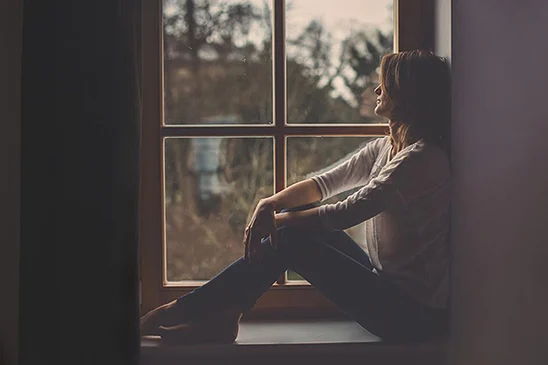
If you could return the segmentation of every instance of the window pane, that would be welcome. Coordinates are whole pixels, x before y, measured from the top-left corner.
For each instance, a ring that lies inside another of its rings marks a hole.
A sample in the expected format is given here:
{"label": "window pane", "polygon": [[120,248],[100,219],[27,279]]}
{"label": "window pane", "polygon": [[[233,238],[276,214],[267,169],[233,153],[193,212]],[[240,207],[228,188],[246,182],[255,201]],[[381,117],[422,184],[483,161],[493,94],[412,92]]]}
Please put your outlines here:
{"label": "window pane", "polygon": [[165,124],[266,124],[272,122],[272,39],[271,8],[270,1],[256,0],[163,0],[164,68],[164,108]]}
{"label": "window pane", "polygon": [[[366,145],[370,141],[377,137],[291,137],[287,139],[287,177],[289,185],[329,170],[348,159]],[[345,230],[361,247],[365,249],[365,225],[362,223],[358,225]],[[323,204],[332,203],[343,199],[360,188],[359,187],[331,198],[321,203]],[[302,278],[295,273],[289,270],[288,275],[288,280],[302,280]]]}
{"label": "window pane", "polygon": [[393,51],[393,0],[293,0],[287,2],[286,16],[287,78],[287,103],[288,123],[378,123],[383,121],[374,114],[375,98],[373,90],[378,83],[377,71],[382,55]]}
{"label": "window pane", "polygon": [[259,200],[273,194],[273,139],[268,137],[260,138],[165,138],[165,221],[167,268],[167,281],[198,280],[208,280],[233,261],[243,254],[243,233],[250,214]]}

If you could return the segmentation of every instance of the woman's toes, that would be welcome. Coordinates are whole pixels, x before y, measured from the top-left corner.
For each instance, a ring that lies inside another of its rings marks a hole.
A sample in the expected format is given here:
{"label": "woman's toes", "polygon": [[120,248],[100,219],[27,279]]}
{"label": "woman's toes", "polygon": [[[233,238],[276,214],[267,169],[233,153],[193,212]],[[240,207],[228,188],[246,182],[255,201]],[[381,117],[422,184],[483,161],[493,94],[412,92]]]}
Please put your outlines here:
{"label": "woman's toes", "polygon": [[140,329],[141,335],[158,335],[158,328],[163,325],[170,325],[174,320],[172,312],[170,309],[174,306],[174,302],[170,302],[154,309],[150,311],[140,318]]}
{"label": "woman's toes", "polygon": [[159,334],[162,338],[162,342],[166,344],[189,344],[195,342],[199,342],[195,333],[197,331],[189,324],[183,324],[171,327],[159,326]]}
{"label": "woman's toes", "polygon": [[156,335],[157,330],[159,326],[158,318],[160,315],[159,311],[155,310],[149,312],[143,316],[140,320],[140,335]]}
{"label": "woman's toes", "polygon": [[223,343],[227,344],[232,343],[236,340],[238,333],[239,326],[238,323],[228,326],[225,324],[221,325],[206,322],[195,322],[169,327],[159,326],[159,334],[162,338],[162,342],[166,344],[189,344],[212,343]]}

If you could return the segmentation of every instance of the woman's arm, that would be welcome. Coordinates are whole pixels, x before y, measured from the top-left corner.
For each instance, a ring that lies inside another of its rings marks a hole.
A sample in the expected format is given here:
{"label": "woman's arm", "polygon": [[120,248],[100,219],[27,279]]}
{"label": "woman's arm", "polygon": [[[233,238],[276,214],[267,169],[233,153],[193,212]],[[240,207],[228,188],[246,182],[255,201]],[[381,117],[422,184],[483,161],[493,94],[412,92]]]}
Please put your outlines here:
{"label": "woman's arm", "polygon": [[292,185],[270,197],[260,200],[244,233],[244,240],[246,247],[246,257],[252,252],[255,240],[251,236],[264,237],[270,234],[273,244],[276,240],[276,228],[285,225],[295,225],[315,230],[325,228],[321,220],[319,207],[297,212],[287,212],[275,214],[283,209],[288,209],[317,202],[366,182],[374,162],[381,148],[387,142],[386,138],[379,138],[370,142],[362,149],[345,162],[321,174]]}
{"label": "woman's arm", "polygon": [[294,184],[268,198],[264,199],[265,203],[270,203],[275,211],[292,208],[320,201],[322,197],[318,185],[311,179],[307,179]]}
{"label": "woman's arm", "polygon": [[308,229],[317,231],[326,229],[322,226],[319,214],[319,207],[314,207],[307,210],[286,212],[280,213],[275,214],[275,222],[277,227],[285,226],[295,226]]}
{"label": "woman's arm", "polygon": [[297,207],[317,202],[323,199],[326,199],[343,191],[349,190],[367,181],[370,172],[373,164],[381,148],[386,141],[386,138],[379,138],[369,142],[366,146],[356,153],[348,160],[320,174],[294,184],[268,198],[262,199],[259,205],[267,205],[271,207],[276,211]]}
{"label": "woman's arm", "polygon": [[[277,221],[275,212],[284,209],[288,209],[317,202],[322,198],[321,192],[316,182],[311,179],[307,179],[292,185],[270,197],[260,200],[256,207],[249,223],[245,230],[244,239],[248,247],[248,234],[250,231],[263,237],[266,235],[275,233],[277,225]],[[246,254],[248,249],[246,247]]]}
{"label": "woman's arm", "polygon": [[[322,196],[318,185],[311,179],[307,179],[292,185],[280,192],[268,198],[261,199],[256,208],[250,222],[246,228],[244,234],[244,245],[245,243],[244,256],[248,260],[259,256],[257,248],[261,241],[260,239],[267,235],[271,235],[271,243],[275,248],[277,244],[277,227],[284,223],[278,221],[278,215],[274,212],[287,208],[292,208],[320,201]],[[287,213],[282,213],[282,218],[286,217]]]}
{"label": "woman's arm", "polygon": [[272,196],[261,200],[256,209],[250,227],[254,226],[258,216],[270,217],[274,216],[275,222],[266,223],[266,217],[263,224],[259,224],[264,220],[260,219],[257,225],[263,225],[272,229],[273,226],[292,225],[304,226],[312,228],[321,228],[318,207],[298,212],[287,212],[274,215],[275,212],[317,202],[343,191],[348,190],[367,180],[372,166],[385,139],[379,138],[368,143],[365,147],[355,154],[348,160],[321,174],[294,184]]}
{"label": "woman's arm", "polygon": [[[417,179],[424,180],[422,176],[417,174],[416,157],[406,158],[402,155],[383,168],[380,173],[359,190],[345,199],[334,204],[329,204],[302,211],[278,213],[274,215],[276,226],[296,226],[317,231],[343,230],[371,218],[404,199],[404,195],[409,195],[409,189]],[[429,164],[422,163],[422,165],[429,166]]]}
{"label": "woman's arm", "polygon": [[362,149],[355,153],[347,160],[341,163],[336,166],[322,172],[311,177],[318,185],[323,199],[327,199],[340,193],[364,185],[368,182],[371,171],[379,153],[382,149],[389,141],[388,137],[384,138],[378,138],[367,143]]}

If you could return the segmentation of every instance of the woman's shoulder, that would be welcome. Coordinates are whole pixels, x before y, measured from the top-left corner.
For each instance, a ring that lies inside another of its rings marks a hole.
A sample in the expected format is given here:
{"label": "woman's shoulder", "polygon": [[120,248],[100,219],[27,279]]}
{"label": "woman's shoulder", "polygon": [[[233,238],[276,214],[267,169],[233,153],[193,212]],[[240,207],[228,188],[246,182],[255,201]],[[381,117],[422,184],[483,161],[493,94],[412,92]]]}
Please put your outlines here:
{"label": "woman's shoulder", "polygon": [[391,144],[391,141],[390,136],[386,135],[386,136],[376,138],[373,142],[375,143],[377,147],[381,149],[386,146]]}
{"label": "woman's shoulder", "polygon": [[411,159],[417,162],[425,163],[429,163],[445,165],[449,166],[449,160],[447,155],[444,149],[432,143],[428,143],[422,139],[411,145],[407,151],[402,151],[403,158]]}
{"label": "woman's shoulder", "polygon": [[420,140],[397,154],[391,163],[399,166],[400,173],[416,176],[421,176],[424,178],[439,180],[446,180],[450,178],[450,165],[448,157],[445,151],[440,147],[434,144],[428,143],[423,140]]}
{"label": "woman's shoulder", "polygon": [[366,151],[371,153],[375,156],[379,156],[377,155],[391,144],[389,136],[385,136],[383,137],[379,137],[372,140],[368,142],[362,150],[362,153]]}
{"label": "woman's shoulder", "polygon": [[418,151],[422,157],[425,163],[437,168],[448,173],[450,169],[450,162],[447,154],[445,150],[441,147],[435,144],[429,143],[422,141],[418,147]]}

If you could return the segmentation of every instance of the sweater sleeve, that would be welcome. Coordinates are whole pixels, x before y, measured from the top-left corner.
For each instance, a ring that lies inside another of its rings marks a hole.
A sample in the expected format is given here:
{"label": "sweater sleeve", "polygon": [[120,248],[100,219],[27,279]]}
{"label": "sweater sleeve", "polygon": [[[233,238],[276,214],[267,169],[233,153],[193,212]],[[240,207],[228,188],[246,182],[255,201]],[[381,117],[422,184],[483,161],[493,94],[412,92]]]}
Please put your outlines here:
{"label": "sweater sleeve", "polygon": [[388,137],[378,138],[366,144],[364,148],[354,154],[351,158],[330,170],[310,178],[317,183],[322,196],[321,201],[325,200],[340,193],[363,185],[367,183],[372,168],[380,151],[387,142],[389,143]]}
{"label": "sweater sleeve", "polygon": [[406,185],[411,181],[413,170],[413,159],[405,156],[401,156],[395,158],[381,170],[379,174],[371,179],[365,186],[345,199],[334,204],[328,204],[320,206],[318,214],[322,225],[329,231],[347,229],[373,217],[397,203],[405,203],[405,193],[407,189]]}

